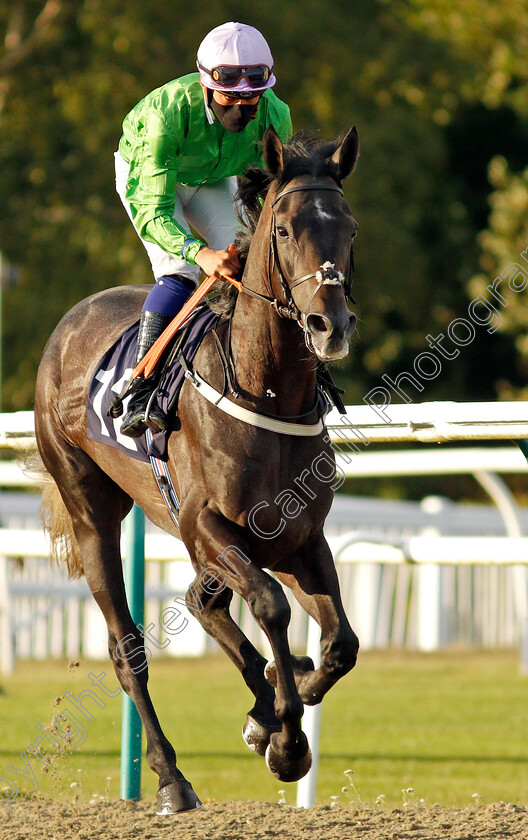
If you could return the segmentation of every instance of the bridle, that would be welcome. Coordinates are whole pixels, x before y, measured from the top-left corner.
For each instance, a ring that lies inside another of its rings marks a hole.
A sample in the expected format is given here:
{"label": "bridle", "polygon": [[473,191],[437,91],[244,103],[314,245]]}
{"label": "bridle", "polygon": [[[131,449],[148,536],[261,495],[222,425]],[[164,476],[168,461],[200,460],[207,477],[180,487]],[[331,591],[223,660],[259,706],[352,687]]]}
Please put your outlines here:
{"label": "bridle", "polygon": [[[317,278],[317,286],[309,303],[308,312],[316,295],[324,285],[343,285],[346,299],[351,299],[351,293],[352,271],[354,270],[353,245],[351,244],[348,278],[346,280],[343,273],[335,269],[334,265],[326,261],[317,271],[307,274],[288,283],[281,266],[277,247],[276,220],[274,209],[275,205],[285,196],[294,192],[315,190],[334,191],[343,196],[343,190],[337,185],[315,183],[286,188],[275,197],[271,205],[272,213],[272,221],[270,231],[270,242],[267,272],[267,279],[270,295],[263,295],[237,283],[238,290],[249,295],[266,301],[272,306],[280,317],[296,320],[302,328],[307,338],[307,328],[304,322],[303,315],[293,300],[292,290],[304,282],[313,278]],[[273,294],[271,277],[276,268],[280,280],[286,302],[277,299]]]}
{"label": "bridle", "polygon": [[[185,375],[205,398],[228,413],[247,423],[276,432],[306,436],[319,434],[324,427],[322,418],[331,406],[327,393],[335,405],[344,411],[339,392],[323,362],[318,362],[323,379],[317,383],[315,404],[307,411],[295,417],[281,417],[246,409],[226,399],[226,391],[228,387],[232,396],[244,402],[236,383],[231,352],[231,336],[232,318],[229,318],[227,329],[227,349],[224,351],[223,343],[213,329],[213,334],[224,372],[224,387],[222,392],[216,391],[194,371],[186,369]],[[305,322],[303,314],[295,304],[291,291],[305,281],[316,277],[317,284],[308,306],[308,313],[315,296],[325,284],[343,286],[346,300],[350,299],[351,274],[353,267],[353,246],[351,242],[348,279],[329,262],[325,262],[318,270],[298,278],[288,284],[280,264],[276,239],[276,221],[274,207],[284,196],[298,191],[321,190],[333,191],[343,195],[343,191],[339,186],[322,183],[314,183],[286,188],[275,197],[271,205],[272,217],[267,272],[267,283],[271,295],[264,295],[243,285],[241,281],[229,278],[230,282],[242,293],[269,303],[280,317],[295,320],[303,330],[306,344],[311,352],[315,352],[310,331]],[[276,268],[287,302],[280,300],[273,295],[272,274]],[[292,421],[303,420],[315,410],[319,413],[318,421],[314,424],[297,424]],[[181,356],[180,361],[185,364]]]}
{"label": "bridle", "polygon": [[338,185],[316,184],[301,185],[288,188],[280,192],[275,198],[272,204],[272,223],[270,231],[270,245],[271,265],[268,271],[268,281],[271,287],[271,273],[276,266],[287,303],[288,307],[291,313],[290,317],[294,318],[302,323],[302,314],[296,305],[291,294],[292,290],[309,279],[316,278],[318,283],[307,308],[308,312],[316,294],[320,291],[323,285],[344,285],[344,276],[340,271],[336,271],[334,265],[328,262],[323,264],[318,271],[307,274],[288,283],[284,275],[279,259],[276,234],[276,218],[273,208],[284,196],[298,191],[321,190],[338,192],[343,197],[343,191]]}

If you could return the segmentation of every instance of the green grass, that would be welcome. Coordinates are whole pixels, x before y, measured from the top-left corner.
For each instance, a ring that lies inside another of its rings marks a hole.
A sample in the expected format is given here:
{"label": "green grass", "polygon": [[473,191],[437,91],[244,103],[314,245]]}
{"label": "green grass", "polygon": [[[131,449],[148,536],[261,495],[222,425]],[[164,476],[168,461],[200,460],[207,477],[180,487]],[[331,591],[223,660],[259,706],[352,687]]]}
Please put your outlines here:
{"label": "green grass", "polygon": [[[337,794],[343,803],[351,798],[340,791],[347,782],[343,772],[351,768],[362,801],[371,807],[380,795],[388,806],[402,806],[402,789],[414,788],[408,799],[446,806],[470,806],[476,792],[483,803],[504,800],[528,807],[528,678],[520,675],[516,651],[476,652],[456,650],[428,655],[400,652],[368,652],[361,655],[357,669],[330,692],[323,704],[318,803],[328,803]],[[239,674],[223,656],[197,660],[154,660],[149,686],[164,730],[176,749],[179,765],[203,800],[250,799],[277,802],[279,789],[286,788],[286,801],[295,803],[296,785],[282,785],[269,774],[262,759],[253,755],[245,746],[239,733],[251,698]],[[109,663],[85,663],[70,672],[66,662],[18,662],[15,675],[3,679],[0,700],[1,739],[0,748],[0,775],[16,779],[20,793],[33,791],[31,781],[6,770],[7,764],[22,768],[20,753],[39,735],[34,725],[47,722],[60,709],[51,702],[67,690],[77,695],[90,687],[88,673],[106,671],[108,688],[118,685]],[[119,797],[119,769],[121,698],[107,699],[105,709],[89,704],[95,719],[85,722],[86,740],[79,750],[57,757],[48,773],[41,773],[39,759],[31,759],[41,795],[72,801],[76,792],[85,800],[96,794]],[[156,778],[143,761],[142,792],[146,799],[155,798]]]}

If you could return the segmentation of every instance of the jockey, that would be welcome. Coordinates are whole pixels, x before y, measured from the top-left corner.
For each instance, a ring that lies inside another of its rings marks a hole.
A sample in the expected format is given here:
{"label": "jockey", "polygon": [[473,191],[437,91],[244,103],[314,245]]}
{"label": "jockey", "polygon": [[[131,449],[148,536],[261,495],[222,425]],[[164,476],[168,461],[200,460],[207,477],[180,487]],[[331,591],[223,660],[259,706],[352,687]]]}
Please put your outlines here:
{"label": "jockey", "polygon": [[[125,117],[119,149],[115,154],[116,188],[149,256],[156,282],[145,301],[141,315],[134,365],[139,362],[197,287],[201,268],[206,276],[235,276],[241,268],[235,252],[227,247],[233,243],[238,226],[234,203],[236,179],[249,165],[262,165],[260,142],[268,126],[273,125],[284,142],[290,139],[292,130],[289,108],[270,90],[276,81],[270,49],[262,34],[250,25],[230,22],[214,28],[202,41],[197,54],[198,71],[169,82],[149,94]],[[141,384],[132,394],[121,428],[123,434],[133,437],[142,435],[147,427],[145,413],[152,386],[149,380],[140,380]],[[154,407],[148,414],[148,426],[157,432],[166,429],[166,418]]]}

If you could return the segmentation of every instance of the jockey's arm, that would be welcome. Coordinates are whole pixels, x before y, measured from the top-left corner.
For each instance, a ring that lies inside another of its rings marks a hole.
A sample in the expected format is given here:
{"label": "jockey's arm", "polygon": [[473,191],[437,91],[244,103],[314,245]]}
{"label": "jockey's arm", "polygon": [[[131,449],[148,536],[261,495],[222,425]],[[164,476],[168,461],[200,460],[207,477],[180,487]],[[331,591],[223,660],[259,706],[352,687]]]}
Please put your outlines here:
{"label": "jockey's arm", "polygon": [[[141,137],[132,157],[126,197],[130,204],[135,226],[141,237],[160,246],[169,253],[182,258],[193,264],[195,256],[206,244],[197,238],[188,246],[189,235],[187,231],[179,226],[173,217],[174,209],[174,197],[179,178],[177,162],[181,151],[178,138],[183,138],[185,134],[183,127],[178,131],[178,121],[183,119],[182,114],[173,115],[170,131],[160,111],[153,111],[148,116],[148,127]],[[184,257],[182,252],[186,248]]]}

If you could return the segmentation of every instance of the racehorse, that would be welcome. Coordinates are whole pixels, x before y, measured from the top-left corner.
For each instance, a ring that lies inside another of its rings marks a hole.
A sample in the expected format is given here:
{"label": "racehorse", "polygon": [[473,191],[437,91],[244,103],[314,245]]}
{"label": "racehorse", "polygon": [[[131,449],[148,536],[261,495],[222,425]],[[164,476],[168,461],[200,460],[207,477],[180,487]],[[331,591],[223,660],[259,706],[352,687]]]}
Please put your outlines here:
{"label": "racehorse", "polygon": [[[120,524],[135,500],[151,521],[184,541],[197,576],[186,599],[190,610],[236,665],[256,700],[242,728],[246,744],[265,758],[270,771],[282,781],[296,781],[308,772],[312,756],[301,725],[304,704],[318,704],[334,683],[354,667],[359,644],[344,612],[332,555],[322,530],[334,495],[335,461],[323,420],[316,366],[345,357],[357,317],[347,308],[346,288],[357,224],[343,195],[342,181],[353,171],[358,154],[358,134],[353,127],[342,141],[314,144],[296,138],[285,146],[271,127],[263,138],[264,169],[249,171],[246,183],[246,218],[254,222],[239,289],[224,293],[225,313],[219,317],[224,352],[218,352],[218,339],[207,333],[194,360],[194,369],[209,386],[222,388],[228,360],[238,399],[228,396],[223,401],[243,409],[254,421],[246,422],[206,400],[191,376],[183,385],[178,408],[179,427],[168,440],[168,467],[180,501],[179,529],[162,499],[150,466],[88,437],[86,397],[90,379],[102,354],[139,318],[147,287],[123,287],[107,290],[83,300],[65,315],[47,343],[37,377],[35,416],[38,446],[46,471],[53,477],[42,500],[52,541],[68,548],[69,576],[84,575],[108,625],[109,652],[120,684],[136,705],[146,733],[148,766],[159,776],[158,814],[199,808],[201,801],[176,765],[176,753],[162,731],[147,688],[148,671],[142,636],[130,615],[124,587],[120,547]],[[302,606],[321,626],[321,665],[315,670],[310,658],[291,656],[287,634],[291,611],[281,584],[288,586]],[[274,659],[269,664],[239,629],[228,611],[233,592],[240,593],[270,643]]]}

